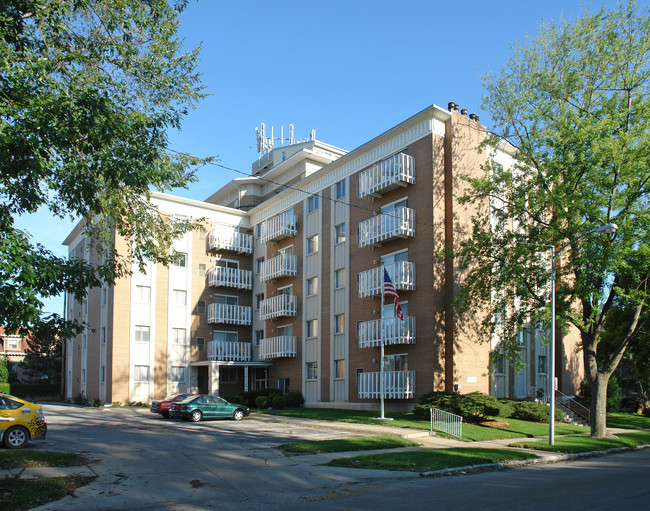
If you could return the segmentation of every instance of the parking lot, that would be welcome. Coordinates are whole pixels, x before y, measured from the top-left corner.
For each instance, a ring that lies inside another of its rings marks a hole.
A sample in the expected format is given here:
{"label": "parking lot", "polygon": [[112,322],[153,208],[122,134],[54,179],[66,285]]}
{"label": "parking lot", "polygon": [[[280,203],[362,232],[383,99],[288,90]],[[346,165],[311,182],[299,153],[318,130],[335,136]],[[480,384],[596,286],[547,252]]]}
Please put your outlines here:
{"label": "parking lot", "polygon": [[[334,491],[361,481],[396,477],[394,472],[348,470],[323,466],[323,461],[311,456],[289,457],[276,450],[279,444],[301,440],[316,440],[368,434],[369,430],[331,424],[306,426],[303,421],[252,415],[242,421],[214,420],[195,423],[164,419],[145,408],[84,408],[59,404],[45,404],[45,415],[48,425],[48,439],[31,444],[37,449],[66,451],[81,453],[89,459],[89,466],[98,476],[95,482],[77,491],[75,497],[67,497],[40,509],[196,509],[265,507],[269,509],[284,508],[289,497],[303,499],[313,494]],[[403,477],[417,477],[406,472]]]}

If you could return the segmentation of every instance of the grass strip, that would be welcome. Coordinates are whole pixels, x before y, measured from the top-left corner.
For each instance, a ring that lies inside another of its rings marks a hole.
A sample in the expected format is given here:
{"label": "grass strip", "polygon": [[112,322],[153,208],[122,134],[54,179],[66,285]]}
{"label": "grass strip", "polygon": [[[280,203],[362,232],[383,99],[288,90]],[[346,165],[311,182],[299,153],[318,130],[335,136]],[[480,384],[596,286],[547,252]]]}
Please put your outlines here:
{"label": "grass strip", "polygon": [[96,477],[70,476],[69,477],[26,479],[0,479],[0,511],[19,511],[28,510],[55,500],[58,500],[67,495],[72,495],[76,489],[85,485],[92,481]]}
{"label": "grass strip", "polygon": [[347,458],[337,458],[326,465],[348,468],[421,472],[475,465],[487,464],[519,460],[533,459],[538,457],[532,453],[510,450],[482,448],[469,448],[437,449],[422,449],[413,451],[368,455],[363,455]]}
{"label": "grass strip", "polygon": [[4,450],[0,452],[0,469],[32,468],[35,467],[58,467],[83,465],[87,462],[84,457],[74,453],[68,453],[49,451],[23,450]]}
{"label": "grass strip", "polygon": [[388,435],[381,436],[359,437],[343,439],[339,439],[315,441],[303,441],[284,444],[277,447],[287,453],[298,454],[315,454],[337,452],[356,451],[382,449],[388,449],[404,447],[412,447],[422,445],[413,441],[399,437]]}
{"label": "grass strip", "polygon": [[629,447],[635,447],[650,444],[650,432],[640,431],[641,432],[620,433],[616,437],[600,438],[595,438],[588,436],[567,436],[555,438],[555,445],[552,446],[548,444],[548,440],[528,441],[513,443],[511,447],[517,447],[562,453],[576,453],[598,451],[614,448]]}
{"label": "grass strip", "polygon": [[650,417],[646,417],[642,415],[634,413],[607,413],[607,427],[629,429],[650,429]]}

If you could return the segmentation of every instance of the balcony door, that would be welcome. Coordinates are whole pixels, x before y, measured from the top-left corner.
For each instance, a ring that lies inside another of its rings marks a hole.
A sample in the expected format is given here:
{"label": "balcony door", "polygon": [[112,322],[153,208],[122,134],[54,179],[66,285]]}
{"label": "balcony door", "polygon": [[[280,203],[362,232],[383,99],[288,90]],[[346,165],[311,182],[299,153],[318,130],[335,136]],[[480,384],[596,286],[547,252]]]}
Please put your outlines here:
{"label": "balcony door", "polygon": [[293,335],[292,330],[292,325],[284,325],[286,326],[281,326],[277,327],[277,337],[288,336],[286,337],[291,336]]}
{"label": "balcony door", "polygon": [[238,269],[239,267],[239,262],[235,260],[221,259],[219,259],[215,261],[215,267],[224,268]]}
{"label": "balcony door", "polygon": [[399,252],[382,256],[381,258],[382,266],[385,266],[393,284],[396,286],[398,285],[398,279],[399,275],[395,274],[397,273],[396,263],[404,262],[408,262],[408,249],[403,251]]}
{"label": "balcony door", "polygon": [[386,232],[394,232],[398,226],[401,226],[401,222],[402,220],[399,212],[400,208],[407,207],[407,198],[397,202],[386,206],[381,209],[382,219],[384,230]]}

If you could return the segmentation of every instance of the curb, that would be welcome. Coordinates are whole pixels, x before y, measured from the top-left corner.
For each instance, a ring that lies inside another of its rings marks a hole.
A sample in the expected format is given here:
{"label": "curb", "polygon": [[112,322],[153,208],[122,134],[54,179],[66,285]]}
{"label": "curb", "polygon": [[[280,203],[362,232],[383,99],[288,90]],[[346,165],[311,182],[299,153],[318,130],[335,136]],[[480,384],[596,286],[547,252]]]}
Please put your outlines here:
{"label": "curb", "polygon": [[483,471],[500,470],[506,470],[523,466],[554,463],[559,462],[600,456],[649,448],[650,444],[645,444],[635,447],[622,447],[612,448],[602,451],[594,451],[578,453],[557,454],[553,454],[527,460],[516,460],[508,462],[473,465],[458,467],[451,469],[442,469],[420,473],[420,477],[435,477],[461,475]]}

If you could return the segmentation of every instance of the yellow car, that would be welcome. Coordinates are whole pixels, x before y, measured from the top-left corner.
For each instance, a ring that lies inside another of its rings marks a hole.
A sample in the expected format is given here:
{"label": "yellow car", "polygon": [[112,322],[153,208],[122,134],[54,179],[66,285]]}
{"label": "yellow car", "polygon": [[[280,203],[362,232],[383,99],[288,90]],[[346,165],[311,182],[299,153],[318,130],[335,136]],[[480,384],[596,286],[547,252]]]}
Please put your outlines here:
{"label": "yellow car", "polygon": [[46,437],[47,427],[41,406],[7,394],[0,394],[0,438],[6,447],[12,449],[17,449],[25,447],[31,439],[43,439]]}

